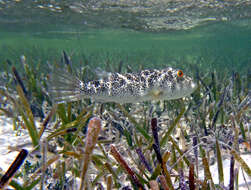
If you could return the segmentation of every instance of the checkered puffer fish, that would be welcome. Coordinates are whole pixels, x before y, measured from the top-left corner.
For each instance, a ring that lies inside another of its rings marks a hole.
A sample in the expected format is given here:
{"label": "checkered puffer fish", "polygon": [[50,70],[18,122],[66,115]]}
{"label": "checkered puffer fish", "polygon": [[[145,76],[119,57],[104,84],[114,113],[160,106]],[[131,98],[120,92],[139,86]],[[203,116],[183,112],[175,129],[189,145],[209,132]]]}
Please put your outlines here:
{"label": "checkered puffer fish", "polygon": [[132,103],[153,100],[168,100],[181,98],[190,94],[195,90],[197,86],[191,78],[185,75],[182,71],[170,67],[160,70],[152,69],[154,70],[143,70],[137,73],[128,73],[124,74],[116,73],[110,73],[104,78],[97,80],[85,82],[68,73],[62,72],[58,72],[52,75],[51,79],[52,83],[50,92],[56,103],[74,101],[86,98],[91,98],[99,102]]}

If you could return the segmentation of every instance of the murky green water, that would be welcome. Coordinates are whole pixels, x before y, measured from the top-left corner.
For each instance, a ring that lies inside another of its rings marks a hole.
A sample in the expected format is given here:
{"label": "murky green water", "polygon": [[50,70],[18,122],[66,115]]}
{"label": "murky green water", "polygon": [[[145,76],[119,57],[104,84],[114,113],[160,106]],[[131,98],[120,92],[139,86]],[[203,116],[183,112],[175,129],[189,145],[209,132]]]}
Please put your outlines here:
{"label": "murky green water", "polygon": [[[105,16],[109,15],[110,21],[108,21],[106,17],[102,17],[99,9],[95,13],[89,6],[86,9],[85,15],[81,17],[83,7],[79,5],[79,10],[71,4],[71,1],[63,1],[58,4],[53,3],[49,4],[43,3],[44,7],[42,13],[39,2],[28,5],[21,1],[17,3],[10,1],[1,1],[2,6],[2,10],[0,22],[0,60],[1,64],[8,59],[17,64],[21,55],[25,55],[27,59],[33,60],[33,62],[59,61],[64,49],[71,57],[75,65],[78,65],[86,59],[91,63],[89,65],[102,67],[107,60],[110,60],[113,64],[122,61],[131,66],[137,68],[141,66],[146,67],[156,68],[174,64],[185,69],[187,63],[196,64],[200,67],[208,70],[219,69],[239,70],[247,70],[251,62],[251,40],[250,36],[251,32],[251,22],[248,15],[244,18],[228,20],[225,18],[219,21],[218,17],[222,17],[221,8],[218,12],[212,13],[212,8],[200,10],[202,14],[211,13],[206,17],[210,22],[201,22],[197,25],[190,23],[191,30],[187,25],[183,24],[184,30],[178,27],[182,19],[182,15],[177,15],[177,30],[173,30],[163,29],[163,25],[159,23],[160,30],[158,30],[158,24],[153,25],[144,31],[142,25],[147,23],[139,22],[139,16],[143,20],[151,16],[155,18],[157,3],[148,7],[150,10],[144,18],[144,11],[137,11],[138,16],[133,15],[125,15],[125,9],[121,4],[118,10],[121,9],[121,15],[118,11],[112,12],[111,2],[107,0],[108,6],[102,10]],[[115,19],[120,16],[126,21],[121,20],[119,26],[117,19],[112,20],[113,15]],[[177,3],[172,5],[174,11],[182,5]],[[60,6],[63,12],[57,13],[55,6]],[[67,5],[73,12],[62,8]],[[133,6],[129,0],[128,5],[133,11]],[[174,26],[176,21],[165,24]],[[135,25],[129,23],[133,21],[133,16],[135,16]],[[15,12],[16,18],[10,12],[11,10]],[[194,20],[192,16],[190,17],[186,16],[187,19]],[[55,10],[49,12],[49,8],[53,9],[53,5]],[[141,5],[142,8],[146,9],[146,5]],[[189,10],[186,10],[186,14],[189,14]],[[160,19],[166,18],[162,15]],[[156,30],[152,30],[154,25]],[[214,4],[216,7],[221,5]],[[22,12],[21,9],[27,9]],[[203,19],[197,15],[197,18]],[[100,7],[95,4],[96,8]],[[10,7],[6,7],[8,3]],[[232,3],[232,7],[236,6]],[[212,19],[213,13],[215,17]],[[124,27],[121,23],[125,23]]]}

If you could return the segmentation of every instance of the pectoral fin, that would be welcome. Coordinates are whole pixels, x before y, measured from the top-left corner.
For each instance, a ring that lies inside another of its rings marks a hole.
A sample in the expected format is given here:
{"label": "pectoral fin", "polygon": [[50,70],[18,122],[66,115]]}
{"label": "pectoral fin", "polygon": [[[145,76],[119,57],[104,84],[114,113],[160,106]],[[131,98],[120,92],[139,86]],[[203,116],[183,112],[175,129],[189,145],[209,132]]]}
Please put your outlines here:
{"label": "pectoral fin", "polygon": [[153,100],[160,100],[164,93],[163,90],[157,89],[152,89],[152,90],[148,92],[149,96],[151,96]]}

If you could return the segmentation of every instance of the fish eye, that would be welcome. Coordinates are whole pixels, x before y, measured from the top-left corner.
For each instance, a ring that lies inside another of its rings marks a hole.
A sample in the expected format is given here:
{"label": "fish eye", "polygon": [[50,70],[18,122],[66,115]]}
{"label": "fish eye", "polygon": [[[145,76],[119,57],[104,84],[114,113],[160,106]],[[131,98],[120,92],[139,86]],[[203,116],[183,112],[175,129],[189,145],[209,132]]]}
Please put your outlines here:
{"label": "fish eye", "polygon": [[182,70],[178,70],[177,73],[178,78],[179,77],[183,77],[183,71]]}

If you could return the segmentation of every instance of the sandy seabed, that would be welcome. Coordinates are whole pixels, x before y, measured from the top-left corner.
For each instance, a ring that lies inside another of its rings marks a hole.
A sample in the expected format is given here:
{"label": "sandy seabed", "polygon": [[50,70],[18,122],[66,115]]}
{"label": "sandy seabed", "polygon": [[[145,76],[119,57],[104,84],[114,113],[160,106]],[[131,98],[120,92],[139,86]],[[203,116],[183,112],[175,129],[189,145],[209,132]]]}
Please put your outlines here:
{"label": "sandy seabed", "polygon": [[[18,132],[13,130],[13,122],[11,118],[7,118],[3,116],[0,116],[0,145],[1,143],[0,150],[0,161],[1,165],[0,168],[2,172],[7,170],[18,154],[19,152],[14,150],[14,149],[19,147],[27,149],[28,151],[32,149],[32,147],[31,140],[27,131],[23,129],[19,135]],[[246,186],[245,181],[246,178],[246,180],[249,186],[249,190],[251,188],[251,178],[247,176],[244,171],[239,170],[239,190],[248,190]],[[224,177],[224,183],[226,187],[228,183],[229,185],[230,171],[230,163],[229,159],[225,159],[224,161],[223,159]],[[218,172],[217,163],[214,163],[216,164],[210,166],[210,170],[213,176],[214,183],[218,183]],[[241,156],[248,165],[251,166],[251,157],[250,153],[245,155],[241,155]],[[202,169],[199,173],[200,178],[203,179],[204,173]],[[21,147],[22,145],[26,145],[25,147]],[[243,173],[245,176],[244,180]]]}

